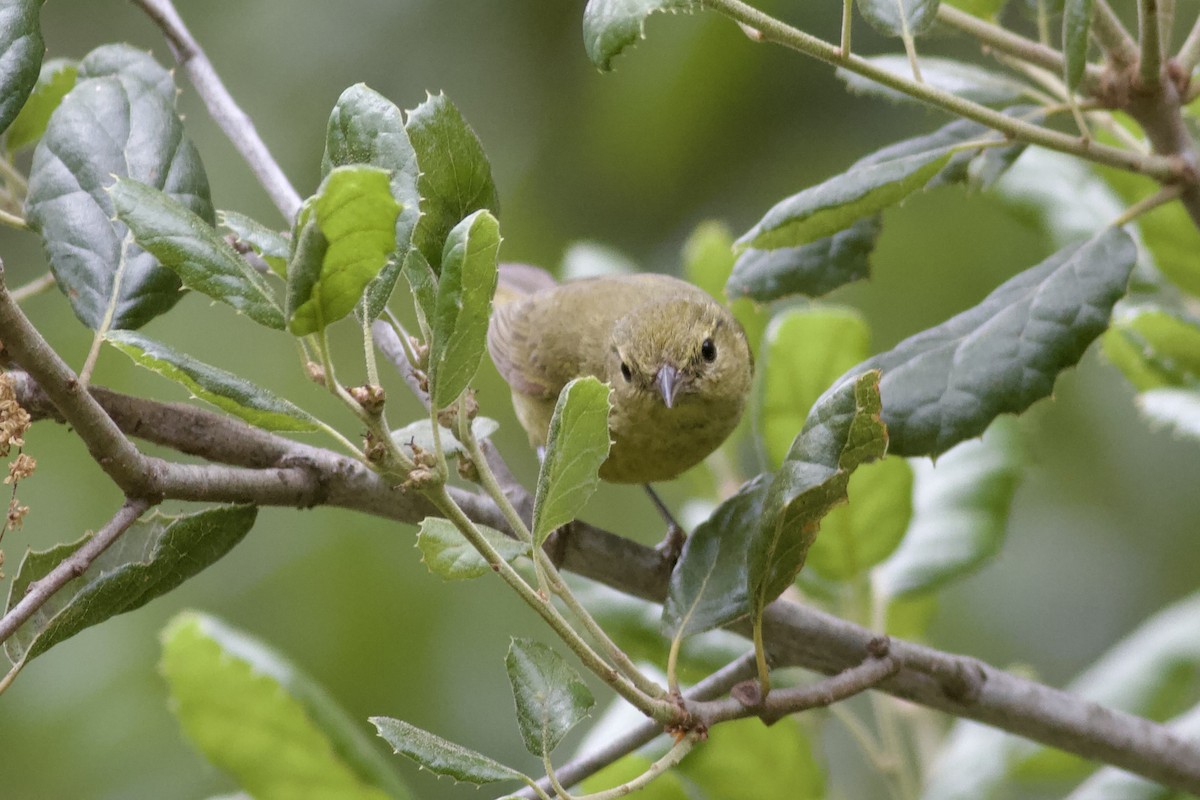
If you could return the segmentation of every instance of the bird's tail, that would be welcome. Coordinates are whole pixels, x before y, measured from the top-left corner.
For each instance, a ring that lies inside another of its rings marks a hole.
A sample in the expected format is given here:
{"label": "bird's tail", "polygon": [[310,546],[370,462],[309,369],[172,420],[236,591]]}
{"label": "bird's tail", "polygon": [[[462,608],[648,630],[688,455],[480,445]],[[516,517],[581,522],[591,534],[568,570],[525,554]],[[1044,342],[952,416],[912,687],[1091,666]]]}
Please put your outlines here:
{"label": "bird's tail", "polygon": [[501,263],[498,268],[499,273],[494,305],[499,306],[519,300],[538,291],[555,286],[557,282],[546,270],[531,265],[518,263]]}

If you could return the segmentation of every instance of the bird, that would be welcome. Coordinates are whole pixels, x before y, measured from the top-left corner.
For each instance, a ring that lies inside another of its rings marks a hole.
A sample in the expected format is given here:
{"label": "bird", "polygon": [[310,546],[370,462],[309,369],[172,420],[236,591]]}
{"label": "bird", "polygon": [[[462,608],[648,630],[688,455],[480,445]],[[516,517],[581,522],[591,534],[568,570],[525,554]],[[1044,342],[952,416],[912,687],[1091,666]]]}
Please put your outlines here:
{"label": "bird", "polygon": [[533,447],[543,449],[559,393],[570,380],[590,375],[611,386],[610,452],[598,473],[601,479],[611,483],[647,484],[671,480],[707,457],[734,431],[745,408],[753,376],[753,357],[744,331],[731,312],[705,291],[683,280],[657,273],[608,275],[557,283],[548,272],[526,264],[502,264],[486,343],[493,362],[511,390],[515,412]]}

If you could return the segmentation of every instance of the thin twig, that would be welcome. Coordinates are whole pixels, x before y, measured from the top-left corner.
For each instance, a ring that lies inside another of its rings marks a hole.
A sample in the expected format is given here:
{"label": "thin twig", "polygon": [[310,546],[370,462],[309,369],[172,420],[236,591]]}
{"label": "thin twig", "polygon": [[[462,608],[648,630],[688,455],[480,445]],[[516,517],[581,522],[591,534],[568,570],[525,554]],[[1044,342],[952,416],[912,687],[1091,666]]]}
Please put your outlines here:
{"label": "thin twig", "polygon": [[30,585],[21,600],[0,619],[0,642],[5,641],[56,593],[71,580],[82,575],[93,562],[98,557],[141,517],[151,504],[144,499],[128,499],[106,525],[89,538],[82,546],[52,569],[45,577]]}
{"label": "thin twig", "polygon": [[668,752],[653,763],[640,775],[634,779],[611,789],[591,794],[576,796],[574,800],[616,800],[639,790],[663,773],[680,763],[701,738],[695,733],[689,733],[676,742]]}
{"label": "thin twig", "polygon": [[1110,223],[1110,227],[1120,227],[1151,211],[1160,206],[1175,200],[1182,194],[1182,187],[1175,185],[1169,185],[1162,188],[1154,194],[1144,198],[1125,209],[1123,213]]}
{"label": "thin twig", "polygon": [[1114,64],[1119,68],[1129,66],[1136,63],[1139,55],[1137,44],[1122,23],[1106,0],[1095,0],[1092,31]]}
{"label": "thin twig", "polygon": [[53,273],[48,272],[41,276],[10,291],[10,295],[16,303],[20,303],[51,288],[57,283]]}
{"label": "thin twig", "polygon": [[844,0],[840,44],[841,55],[848,56],[851,52],[851,37],[853,17],[853,0]]}
{"label": "thin twig", "polygon": [[26,220],[19,216],[0,209],[0,224],[21,230],[28,230],[28,224]]}
{"label": "thin twig", "polygon": [[1162,56],[1162,49],[1159,12],[1159,0],[1138,0],[1138,7],[1140,56],[1139,67],[1139,76],[1142,87],[1157,86],[1161,80]]}
{"label": "thin twig", "polygon": [[1175,58],[1182,74],[1190,76],[1200,59],[1200,18],[1197,18]]}
{"label": "thin twig", "polygon": [[184,24],[170,0],[134,0],[162,30],[178,62],[186,73],[214,120],[244,159],[286,221],[290,224],[301,206],[301,199],[259,136],[249,116],[243,112],[226,88],[209,59]]}

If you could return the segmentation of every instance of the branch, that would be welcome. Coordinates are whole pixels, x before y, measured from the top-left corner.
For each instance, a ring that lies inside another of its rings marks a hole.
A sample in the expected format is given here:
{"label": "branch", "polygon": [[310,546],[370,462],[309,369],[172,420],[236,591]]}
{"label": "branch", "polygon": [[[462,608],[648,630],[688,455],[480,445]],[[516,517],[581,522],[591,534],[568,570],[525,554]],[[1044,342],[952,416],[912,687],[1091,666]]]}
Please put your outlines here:
{"label": "branch", "polygon": [[242,111],[224,85],[207,56],[185,26],[170,0],[134,0],[161,29],[176,59],[188,76],[212,117],[246,162],[289,225],[300,208],[301,199],[259,136],[249,116]]}
{"label": "branch", "polygon": [[1160,36],[1160,19],[1158,4],[1159,0],[1139,0],[1138,5],[1140,48],[1139,75],[1140,81],[1143,86],[1157,85],[1161,81],[1162,57],[1162,46]]}
{"label": "branch", "polygon": [[105,526],[98,531],[76,551],[53,568],[45,577],[30,585],[25,595],[0,621],[0,642],[5,641],[58,591],[70,581],[79,576],[149,508],[150,503],[143,499],[128,499]]}
{"label": "branch", "polygon": [[1137,45],[1106,0],[1095,0],[1092,30],[1097,39],[1108,54],[1109,58],[1118,69],[1130,66],[1137,63],[1139,54]]}
{"label": "branch", "polygon": [[1177,55],[1175,60],[1179,67],[1181,73],[1186,76],[1190,76],[1200,59],[1200,18],[1198,18],[1186,38]]}

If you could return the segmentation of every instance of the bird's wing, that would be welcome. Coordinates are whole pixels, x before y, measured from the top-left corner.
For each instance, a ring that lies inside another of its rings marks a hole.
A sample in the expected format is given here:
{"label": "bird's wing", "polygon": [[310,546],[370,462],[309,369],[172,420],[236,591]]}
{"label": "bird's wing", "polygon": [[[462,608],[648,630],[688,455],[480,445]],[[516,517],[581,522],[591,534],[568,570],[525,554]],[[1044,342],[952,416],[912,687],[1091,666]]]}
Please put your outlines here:
{"label": "bird's wing", "polygon": [[554,398],[562,387],[539,370],[536,350],[539,338],[537,322],[531,319],[532,304],[518,301],[505,303],[495,308],[489,326],[487,340],[488,349],[497,370],[514,391],[535,398]]}

